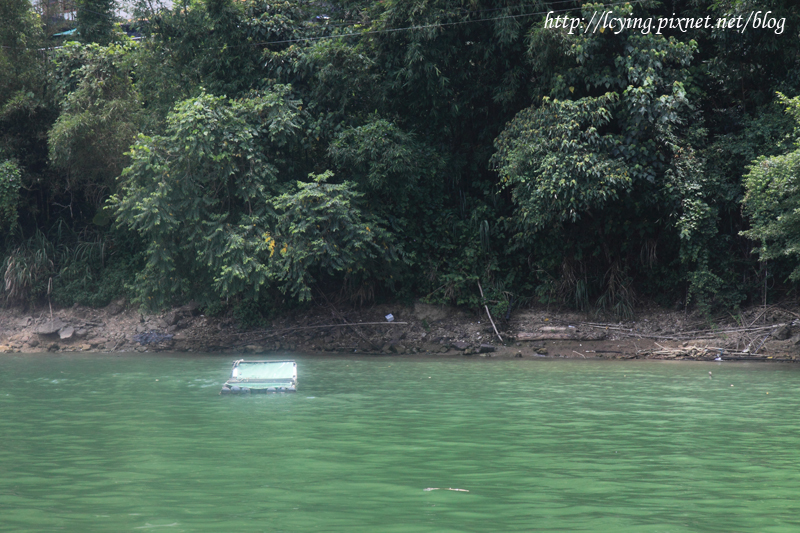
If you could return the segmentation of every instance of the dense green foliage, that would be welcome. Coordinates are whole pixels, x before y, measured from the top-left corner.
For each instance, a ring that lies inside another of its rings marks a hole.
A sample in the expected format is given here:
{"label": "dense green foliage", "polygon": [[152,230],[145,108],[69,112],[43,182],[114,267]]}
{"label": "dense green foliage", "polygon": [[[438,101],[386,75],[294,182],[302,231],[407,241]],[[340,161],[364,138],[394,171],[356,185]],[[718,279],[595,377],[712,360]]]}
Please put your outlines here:
{"label": "dense green foliage", "polygon": [[114,31],[114,10],[116,2],[113,0],[75,0],[78,15],[77,22],[77,28],[80,38],[87,43],[91,43],[108,44],[112,39]]}
{"label": "dense green foliage", "polygon": [[[245,318],[335,293],[356,302],[390,298],[413,298],[477,306],[479,281],[496,313],[537,300],[630,315],[638,301],[653,299],[665,305],[732,306],[779,296],[800,281],[800,221],[797,217],[797,149],[791,143],[800,85],[800,10],[792,0],[689,0],[612,3],[487,0],[284,2],[216,0],[178,2],[171,11],[146,0],[136,3],[137,23],[114,27],[111,0],[81,0],[77,25],[80,40],[40,53],[50,32],[22,0],[8,0],[0,28],[0,169],[0,223],[8,228],[2,239],[6,299],[31,302],[43,298],[99,305],[120,294],[155,309],[193,298],[215,312],[228,304]],[[745,17],[758,8],[783,21],[782,29],[656,28],[659,17]],[[611,19],[652,19],[653,29],[586,28],[587,21],[606,11]],[[578,32],[551,24],[554,16],[584,17]],[[122,29],[143,37],[133,41]]]}
{"label": "dense green foliage", "polygon": [[7,232],[11,230],[16,226],[18,214],[17,211],[17,205],[19,201],[19,190],[21,186],[21,174],[18,165],[13,161],[5,161],[0,166],[0,230]]}
{"label": "dense green foliage", "polygon": [[[770,157],[760,156],[749,168],[745,184],[747,193],[744,199],[745,208],[750,213],[752,228],[742,233],[762,243],[758,251],[762,260],[787,259],[793,268],[789,278],[795,281],[800,280],[800,142],[792,149],[783,154]],[[794,118],[800,132],[800,96],[790,99],[779,93],[780,101],[786,106],[786,112]]]}

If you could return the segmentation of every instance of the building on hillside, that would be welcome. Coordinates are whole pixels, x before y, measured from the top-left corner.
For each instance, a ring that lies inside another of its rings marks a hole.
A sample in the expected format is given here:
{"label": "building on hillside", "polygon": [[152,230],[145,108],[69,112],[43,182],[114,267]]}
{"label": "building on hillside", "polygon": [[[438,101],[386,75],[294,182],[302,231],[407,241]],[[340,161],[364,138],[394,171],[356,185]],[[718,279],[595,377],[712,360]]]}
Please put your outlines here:
{"label": "building on hillside", "polygon": [[33,0],[33,4],[35,9],[43,18],[48,25],[66,21],[75,21],[77,17],[77,9],[74,0]]}

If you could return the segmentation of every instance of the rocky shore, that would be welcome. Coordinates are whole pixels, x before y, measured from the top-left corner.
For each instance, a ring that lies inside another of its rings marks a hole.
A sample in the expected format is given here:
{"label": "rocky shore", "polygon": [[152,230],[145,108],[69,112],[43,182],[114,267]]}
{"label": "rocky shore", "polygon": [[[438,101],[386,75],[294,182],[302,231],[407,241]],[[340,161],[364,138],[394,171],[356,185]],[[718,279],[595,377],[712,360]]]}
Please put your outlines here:
{"label": "rocky shore", "polygon": [[751,308],[723,322],[680,311],[653,309],[639,312],[635,321],[603,321],[592,315],[536,308],[514,311],[508,320],[496,319],[497,333],[485,315],[474,311],[417,303],[411,306],[380,305],[359,309],[314,308],[277,319],[266,327],[243,329],[231,316],[205,317],[197,305],[190,304],[158,314],[143,314],[119,300],[102,309],[80,307],[22,312],[19,308],[0,310],[0,353],[79,352],[181,352],[280,355],[287,353],[374,354],[395,355],[421,354],[511,358],[562,357],[566,358],[800,361],[800,314],[781,306]]}

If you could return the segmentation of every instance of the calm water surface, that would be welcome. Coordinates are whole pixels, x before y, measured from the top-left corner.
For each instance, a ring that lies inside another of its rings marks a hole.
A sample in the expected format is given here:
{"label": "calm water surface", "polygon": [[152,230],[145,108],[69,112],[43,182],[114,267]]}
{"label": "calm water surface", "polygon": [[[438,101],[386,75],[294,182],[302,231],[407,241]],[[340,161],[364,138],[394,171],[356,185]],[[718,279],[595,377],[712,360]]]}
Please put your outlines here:
{"label": "calm water surface", "polygon": [[[233,358],[221,356],[0,356],[0,531],[356,531],[409,532],[482,531],[700,532],[800,532],[800,366],[525,360],[298,357],[299,393],[289,395],[218,396]],[[424,489],[462,488],[470,492]]]}

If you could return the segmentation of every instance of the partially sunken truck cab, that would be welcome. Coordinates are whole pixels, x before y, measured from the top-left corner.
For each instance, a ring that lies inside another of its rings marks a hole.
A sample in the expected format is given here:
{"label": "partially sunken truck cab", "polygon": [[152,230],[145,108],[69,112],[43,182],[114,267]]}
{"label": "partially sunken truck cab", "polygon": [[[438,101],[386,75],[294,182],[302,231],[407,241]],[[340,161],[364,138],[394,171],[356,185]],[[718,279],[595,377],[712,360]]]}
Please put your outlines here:
{"label": "partially sunken truck cab", "polygon": [[283,392],[296,392],[297,380],[297,367],[296,362],[291,360],[275,361],[260,360],[254,361],[237,360],[233,364],[230,378],[222,387],[220,394],[262,393]]}

